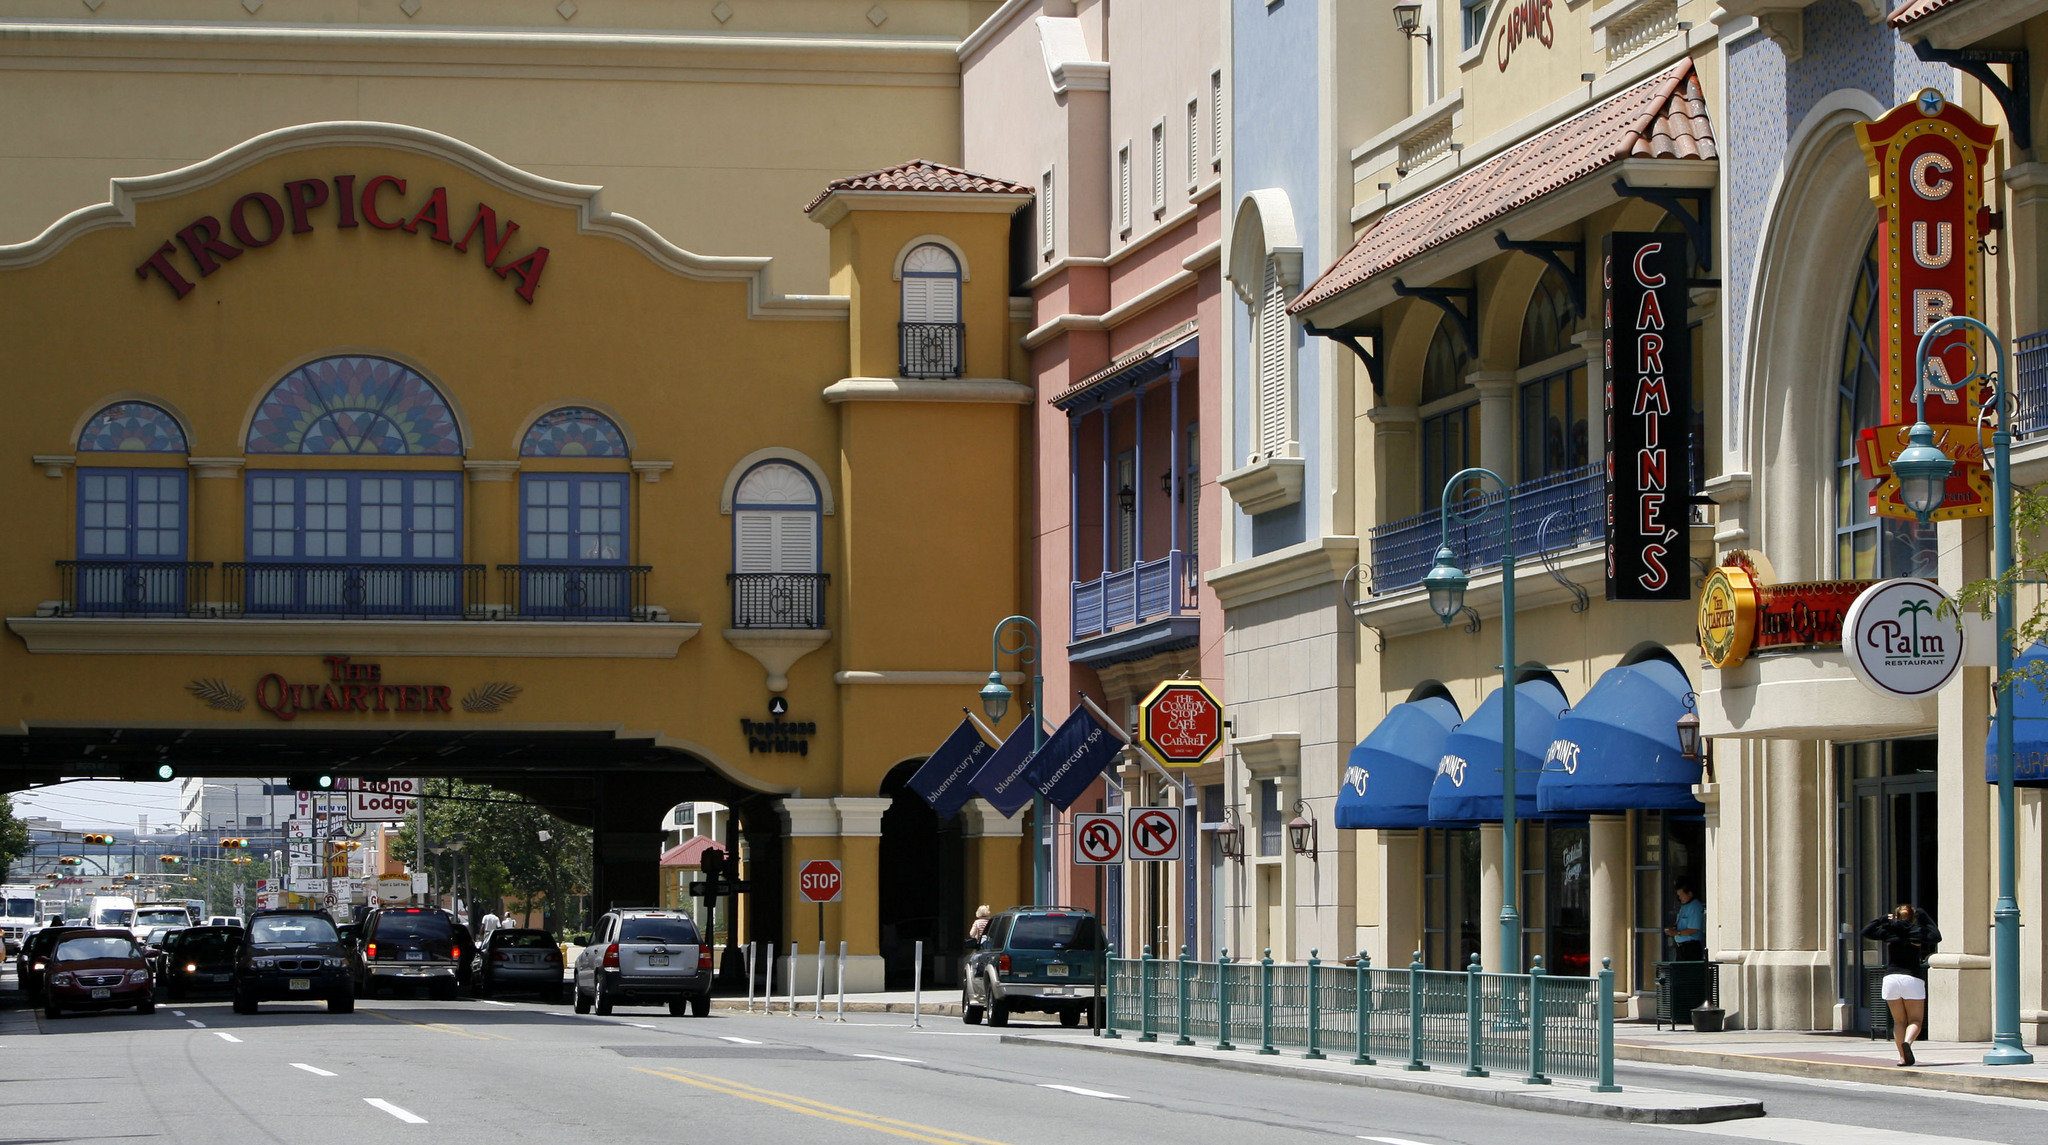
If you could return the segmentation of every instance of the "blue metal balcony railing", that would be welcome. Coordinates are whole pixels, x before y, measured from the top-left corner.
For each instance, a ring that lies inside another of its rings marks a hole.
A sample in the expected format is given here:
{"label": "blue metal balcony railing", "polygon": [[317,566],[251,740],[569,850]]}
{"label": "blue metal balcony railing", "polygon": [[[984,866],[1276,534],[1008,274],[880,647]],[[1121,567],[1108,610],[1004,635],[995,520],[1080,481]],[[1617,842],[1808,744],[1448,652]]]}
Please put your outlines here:
{"label": "blue metal balcony railing", "polygon": [[2017,339],[2013,415],[2010,422],[2012,432],[2017,439],[2029,439],[2048,431],[2048,330],[2027,335]]}
{"label": "blue metal balcony railing", "polygon": [[733,628],[738,629],[821,629],[825,627],[825,593],[830,574],[762,573],[731,573],[727,577],[732,593]]}
{"label": "blue metal balcony railing", "polygon": [[523,619],[580,620],[636,620],[645,618],[646,580],[652,566],[605,564],[571,565],[517,564],[499,566],[503,598],[513,615]]}
{"label": "blue metal balcony railing", "polygon": [[181,616],[203,607],[207,578],[213,562],[117,560],[57,561],[61,584],[59,614],[90,617]]}
{"label": "blue metal balcony railing", "polygon": [[470,609],[481,607],[484,596],[485,566],[444,563],[394,563],[234,562],[223,565],[225,605],[230,615],[275,618],[389,619],[460,619],[474,615]]}
{"label": "blue metal balcony railing", "polygon": [[[1604,462],[1597,462],[1521,483],[1510,488],[1514,522],[1515,551],[1520,559],[1536,556],[1538,534],[1544,520],[1553,513],[1559,514],[1545,538],[1553,548],[1570,548],[1604,539]],[[1371,591],[1378,595],[1419,584],[1433,562],[1437,547],[1443,542],[1442,513],[1434,510],[1373,528],[1371,532]],[[1451,524],[1448,541],[1469,573],[1499,563],[1504,551],[1497,519],[1491,516],[1470,525]]]}
{"label": "blue metal balcony railing", "polygon": [[947,379],[961,376],[964,365],[964,323],[900,322],[899,326],[901,371],[903,377],[918,379]]}
{"label": "blue metal balcony railing", "polygon": [[1176,616],[1197,610],[1196,591],[1189,575],[1193,554],[1174,549],[1161,559],[1143,562],[1087,582],[1071,583],[1072,640],[1107,632],[1121,626],[1161,616]]}

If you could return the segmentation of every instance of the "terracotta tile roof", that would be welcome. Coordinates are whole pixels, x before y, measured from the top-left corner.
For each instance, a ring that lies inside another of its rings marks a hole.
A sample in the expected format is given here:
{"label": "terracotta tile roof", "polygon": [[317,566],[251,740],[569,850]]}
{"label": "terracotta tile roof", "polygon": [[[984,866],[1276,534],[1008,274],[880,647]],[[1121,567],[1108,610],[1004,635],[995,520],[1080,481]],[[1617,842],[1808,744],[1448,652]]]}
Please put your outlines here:
{"label": "terracotta tile roof", "polygon": [[840,191],[927,192],[1017,194],[1032,194],[1032,188],[922,159],[918,159],[896,166],[832,181],[805,208],[806,213],[813,211],[832,193]]}
{"label": "terracotta tile roof", "polygon": [[1894,28],[1904,26],[1960,2],[1960,0],[1906,0],[1889,13],[1888,22]]}
{"label": "terracotta tile roof", "polygon": [[722,850],[710,836],[694,836],[675,847],[669,849],[661,855],[658,866],[665,868],[700,866],[704,852],[714,849]]}
{"label": "terracotta tile roof", "polygon": [[1714,160],[1717,150],[1705,99],[1691,58],[1525,140],[1381,215],[1342,257],[1288,307],[1294,313],[1319,304],[1452,239],[1474,231],[1545,194],[1589,176],[1609,165],[1628,158]]}

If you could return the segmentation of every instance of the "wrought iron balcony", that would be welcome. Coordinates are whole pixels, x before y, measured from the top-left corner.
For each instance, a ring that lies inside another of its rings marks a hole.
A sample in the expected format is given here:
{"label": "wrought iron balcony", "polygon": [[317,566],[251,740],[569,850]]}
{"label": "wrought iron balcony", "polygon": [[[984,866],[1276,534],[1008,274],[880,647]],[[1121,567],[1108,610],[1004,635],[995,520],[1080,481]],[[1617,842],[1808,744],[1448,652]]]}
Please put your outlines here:
{"label": "wrought iron balcony", "polygon": [[524,619],[599,620],[641,620],[650,615],[645,607],[646,580],[652,566],[515,564],[497,566],[502,579],[502,595],[508,615]]}
{"label": "wrought iron balcony", "polygon": [[[1539,532],[1545,519],[1556,513],[1545,539],[1554,548],[1569,548],[1604,540],[1604,461],[1522,482],[1510,489],[1517,558],[1535,557]],[[1371,591],[1377,595],[1418,585],[1431,566],[1438,546],[1443,543],[1443,515],[1436,509],[1371,529]],[[1468,573],[1500,562],[1504,549],[1497,519],[1490,517],[1466,527],[1452,523],[1448,541]]]}
{"label": "wrought iron balcony", "polygon": [[1163,616],[1175,616],[1195,612],[1198,607],[1196,589],[1191,580],[1193,554],[1172,550],[1163,558],[1143,562],[1087,582],[1071,583],[1072,636],[1075,640],[1113,630],[1117,627]]}
{"label": "wrought iron balcony", "polygon": [[2017,339],[2013,415],[2009,424],[2015,439],[2032,439],[2048,431],[2048,330],[2027,335]]}
{"label": "wrought iron balcony", "polygon": [[940,379],[961,377],[964,365],[964,325],[959,323],[901,322],[899,326],[901,375],[906,378]]}
{"label": "wrought iron balcony", "polygon": [[213,562],[116,560],[76,560],[56,562],[61,581],[59,615],[98,617],[169,617],[189,615],[205,608],[206,584]]}
{"label": "wrought iron balcony", "polygon": [[230,615],[265,618],[396,619],[460,619],[479,615],[484,599],[485,566],[441,563],[388,563],[236,562],[223,564],[225,604]]}
{"label": "wrought iron balcony", "polygon": [[825,627],[825,591],[830,574],[756,573],[733,573],[726,576],[732,589],[733,623],[734,629],[820,629]]}

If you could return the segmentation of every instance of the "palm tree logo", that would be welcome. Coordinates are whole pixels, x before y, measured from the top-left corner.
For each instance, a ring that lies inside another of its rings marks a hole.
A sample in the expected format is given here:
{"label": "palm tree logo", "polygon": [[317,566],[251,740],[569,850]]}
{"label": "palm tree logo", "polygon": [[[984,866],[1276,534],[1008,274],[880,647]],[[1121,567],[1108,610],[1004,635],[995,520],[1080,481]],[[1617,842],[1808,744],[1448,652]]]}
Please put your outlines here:
{"label": "palm tree logo", "polygon": [[1923,647],[1919,630],[1918,621],[1921,614],[1932,616],[1935,609],[1924,599],[1915,599],[1903,603],[1899,610],[1899,616],[1910,619],[1912,630],[1912,655],[1917,657],[1923,654]]}

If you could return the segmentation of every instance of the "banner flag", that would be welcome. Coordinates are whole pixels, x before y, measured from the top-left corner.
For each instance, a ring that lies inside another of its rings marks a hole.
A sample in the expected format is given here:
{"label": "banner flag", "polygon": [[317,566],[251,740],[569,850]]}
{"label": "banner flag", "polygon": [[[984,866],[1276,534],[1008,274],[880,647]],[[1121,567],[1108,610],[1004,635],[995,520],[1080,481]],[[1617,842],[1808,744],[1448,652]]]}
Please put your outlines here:
{"label": "banner flag", "polygon": [[926,800],[941,819],[947,819],[958,813],[972,794],[971,783],[997,745],[991,738],[985,738],[976,721],[969,714],[907,782],[910,789]]}
{"label": "banner flag", "polygon": [[1098,718],[1091,704],[1077,706],[1067,719],[1032,757],[1028,774],[1035,787],[1059,810],[1067,810],[1115,760],[1124,743],[1120,730]]}
{"label": "banner flag", "polygon": [[973,793],[987,800],[1007,817],[1012,816],[1029,802],[1036,792],[1027,775],[1033,751],[1033,733],[1029,722],[1021,721],[1005,741],[992,752],[972,782]]}

